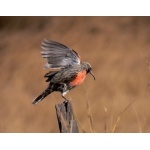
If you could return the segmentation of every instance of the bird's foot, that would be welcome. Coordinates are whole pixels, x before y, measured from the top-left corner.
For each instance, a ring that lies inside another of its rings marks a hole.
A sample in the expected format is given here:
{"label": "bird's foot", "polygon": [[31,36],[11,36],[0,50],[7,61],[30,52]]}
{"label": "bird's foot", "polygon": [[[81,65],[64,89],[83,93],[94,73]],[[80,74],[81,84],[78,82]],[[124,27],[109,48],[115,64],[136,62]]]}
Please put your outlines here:
{"label": "bird's foot", "polygon": [[69,100],[65,99],[64,102],[65,104],[69,102]]}
{"label": "bird's foot", "polygon": [[64,100],[65,105],[67,102],[68,104],[69,99],[68,101],[64,96],[62,96]]}

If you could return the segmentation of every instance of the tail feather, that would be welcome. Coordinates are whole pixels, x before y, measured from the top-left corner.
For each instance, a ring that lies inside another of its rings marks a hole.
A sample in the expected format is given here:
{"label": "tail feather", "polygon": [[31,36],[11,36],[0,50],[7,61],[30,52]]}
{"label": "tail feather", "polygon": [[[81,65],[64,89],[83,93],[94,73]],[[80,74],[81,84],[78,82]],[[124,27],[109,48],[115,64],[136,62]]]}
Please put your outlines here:
{"label": "tail feather", "polygon": [[48,87],[45,91],[36,98],[33,100],[32,104],[37,104],[41,101],[47,96],[51,93],[54,92]]}

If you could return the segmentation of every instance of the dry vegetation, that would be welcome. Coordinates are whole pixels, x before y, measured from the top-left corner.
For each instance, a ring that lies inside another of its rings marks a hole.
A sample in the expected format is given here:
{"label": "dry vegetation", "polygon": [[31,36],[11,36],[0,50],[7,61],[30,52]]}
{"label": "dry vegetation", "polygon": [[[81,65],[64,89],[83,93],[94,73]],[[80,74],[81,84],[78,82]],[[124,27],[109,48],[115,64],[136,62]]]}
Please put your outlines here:
{"label": "dry vegetation", "polygon": [[40,49],[41,41],[45,38],[56,40],[69,46],[78,51],[83,60],[90,62],[93,67],[93,71],[96,77],[96,82],[89,74],[85,82],[80,86],[71,91],[67,96],[73,103],[75,113],[79,126],[81,132],[150,132],[150,91],[149,87],[150,77],[150,17],[0,17],[0,66],[1,70],[0,87],[0,95],[1,99],[0,112],[0,132],[59,132],[56,118],[55,105],[62,101],[60,93],[53,93],[35,107],[31,104],[33,99],[44,90],[48,86],[43,77],[48,70],[42,69],[45,63],[40,54]]}

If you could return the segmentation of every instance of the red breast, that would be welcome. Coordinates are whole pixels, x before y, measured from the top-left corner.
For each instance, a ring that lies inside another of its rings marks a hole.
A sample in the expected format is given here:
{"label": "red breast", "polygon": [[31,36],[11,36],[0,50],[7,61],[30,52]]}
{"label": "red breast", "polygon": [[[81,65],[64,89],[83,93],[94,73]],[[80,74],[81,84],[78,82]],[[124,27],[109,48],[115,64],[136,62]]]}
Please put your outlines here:
{"label": "red breast", "polygon": [[81,84],[85,79],[87,72],[86,74],[86,70],[82,70],[84,71],[78,73],[76,77],[70,84],[72,86],[77,86]]}

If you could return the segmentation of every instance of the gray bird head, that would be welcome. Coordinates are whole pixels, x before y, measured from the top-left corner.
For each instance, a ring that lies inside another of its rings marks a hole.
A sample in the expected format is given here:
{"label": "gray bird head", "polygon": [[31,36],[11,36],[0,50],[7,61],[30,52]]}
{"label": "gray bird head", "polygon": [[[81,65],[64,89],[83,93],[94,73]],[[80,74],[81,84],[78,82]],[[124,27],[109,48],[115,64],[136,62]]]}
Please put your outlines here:
{"label": "gray bird head", "polygon": [[87,62],[83,62],[85,68],[87,72],[88,73],[90,73],[93,77],[95,81],[95,77],[92,71],[92,69],[91,65]]}

